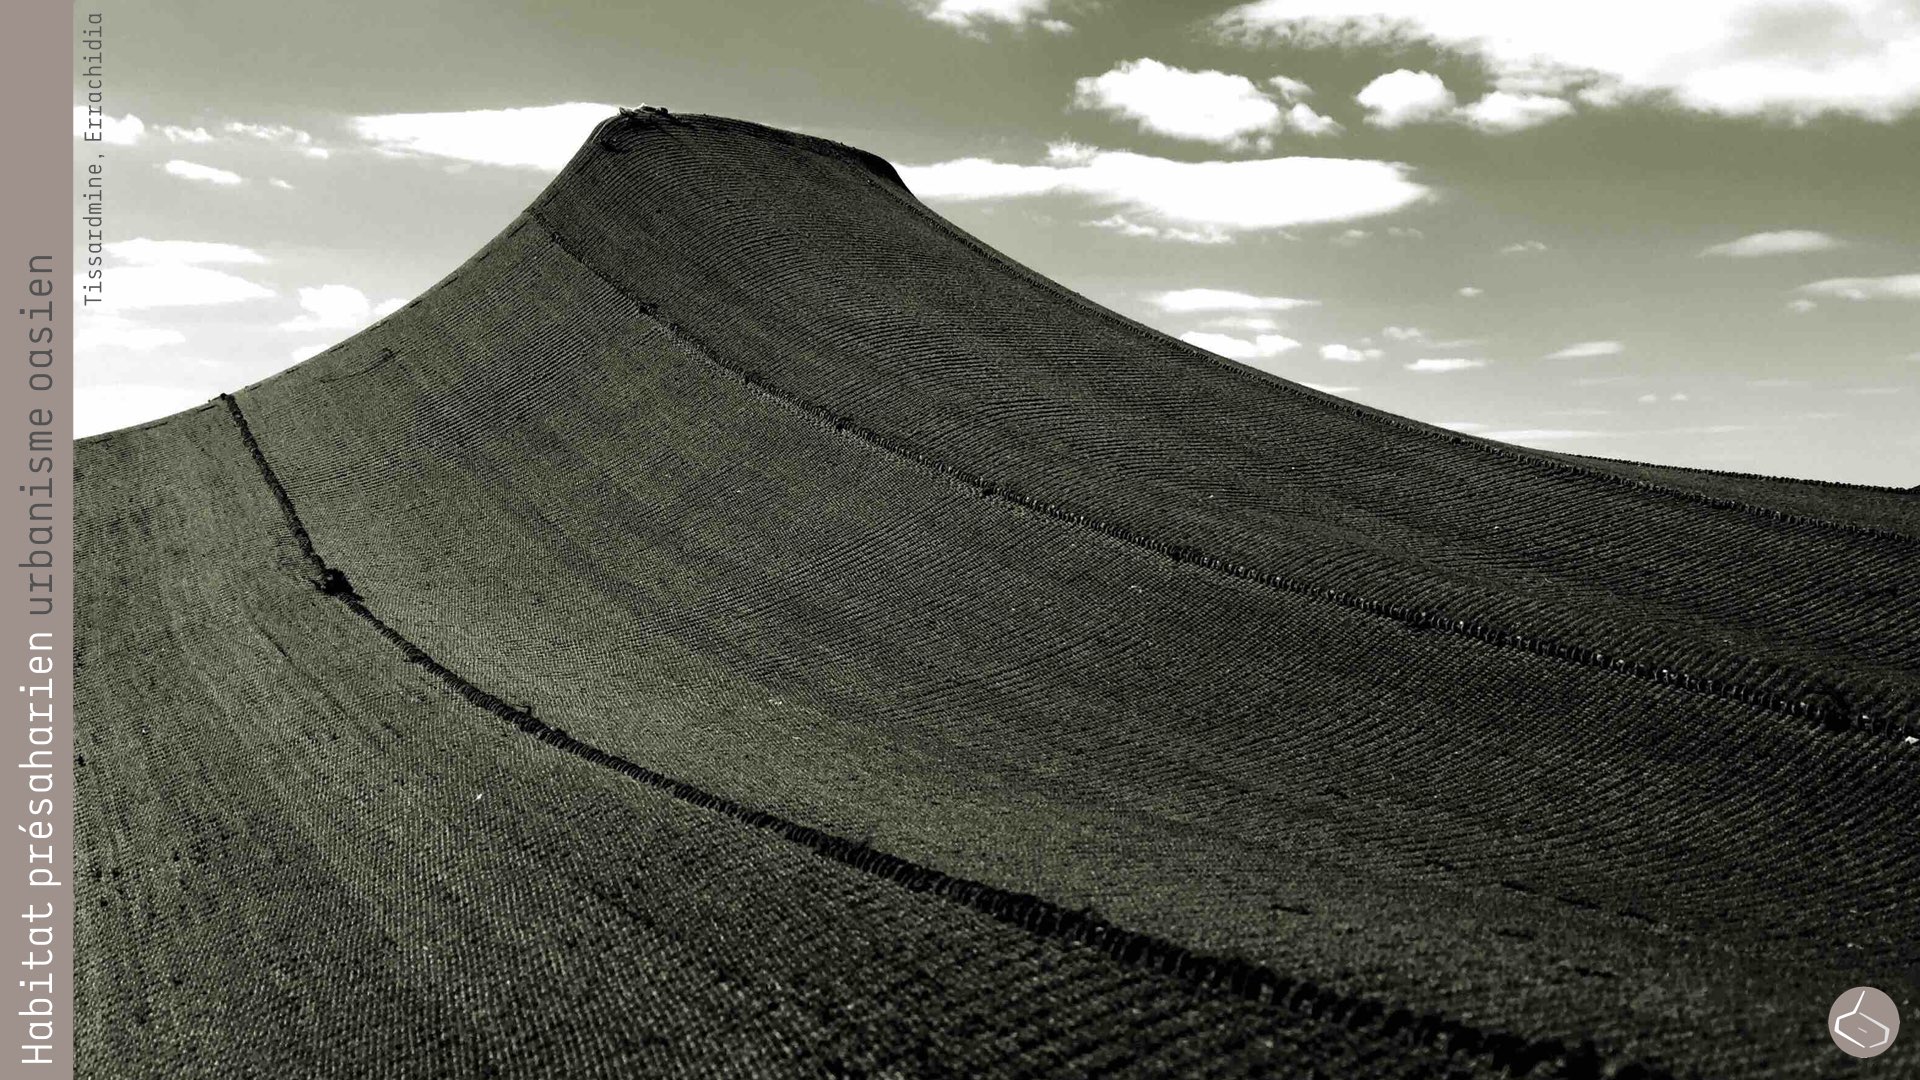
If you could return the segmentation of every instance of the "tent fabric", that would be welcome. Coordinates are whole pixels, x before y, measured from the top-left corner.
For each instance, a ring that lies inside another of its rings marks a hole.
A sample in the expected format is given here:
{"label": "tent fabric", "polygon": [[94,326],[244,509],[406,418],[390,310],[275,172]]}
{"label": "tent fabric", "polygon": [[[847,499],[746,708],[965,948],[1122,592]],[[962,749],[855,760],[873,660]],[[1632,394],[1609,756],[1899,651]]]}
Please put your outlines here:
{"label": "tent fabric", "polygon": [[[78,1048],[83,1076],[1806,1076],[1846,1069],[1823,1026],[1835,994],[1870,983],[1912,1014],[1920,978],[1920,559],[1920,504],[1910,492],[1607,461],[1509,447],[1382,413],[1222,360],[1105,310],[997,254],[918,203],[884,160],[844,146],[734,120],[645,110],[608,119],[536,201],[472,259],[397,313],[296,367],[203,407],[79,444]],[[1920,1076],[1900,1045],[1871,1066]]]}

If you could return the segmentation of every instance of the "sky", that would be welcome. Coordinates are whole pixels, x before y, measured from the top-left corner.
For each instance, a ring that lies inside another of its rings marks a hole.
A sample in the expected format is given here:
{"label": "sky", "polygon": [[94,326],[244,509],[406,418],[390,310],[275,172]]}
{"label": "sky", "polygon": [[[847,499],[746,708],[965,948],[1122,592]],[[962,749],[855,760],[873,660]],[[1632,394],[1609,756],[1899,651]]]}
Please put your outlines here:
{"label": "sky", "polygon": [[288,6],[240,0],[97,1],[107,41],[105,142],[75,141],[76,162],[104,164],[108,253],[103,301],[78,315],[76,427],[82,435],[150,420],[266,377],[357,331],[434,283],[511,221],[612,107],[645,103],[754,120],[847,142],[889,158],[923,201],[993,247],[1100,303],[1229,358],[1374,406],[1500,441],[1594,456],[1901,487],[1920,486],[1920,0],[1619,0],[1605,5],[1413,0],[1257,0],[1251,3],[1102,0],[665,0],[631,4],[389,0]]}

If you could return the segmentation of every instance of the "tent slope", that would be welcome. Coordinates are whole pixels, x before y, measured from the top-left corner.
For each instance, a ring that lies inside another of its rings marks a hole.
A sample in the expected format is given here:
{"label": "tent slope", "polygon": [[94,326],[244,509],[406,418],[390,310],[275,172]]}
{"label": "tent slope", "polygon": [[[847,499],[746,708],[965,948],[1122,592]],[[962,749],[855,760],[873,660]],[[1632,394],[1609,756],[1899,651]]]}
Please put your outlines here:
{"label": "tent slope", "polygon": [[1836,993],[1867,982],[1910,1009],[1920,977],[1920,809],[1920,592],[1909,494],[1632,465],[1502,447],[1376,412],[1230,364],[1107,312],[997,255],[932,214],[871,154],[734,120],[640,112],[609,119],[533,205],[470,261],[400,312],[292,370],[169,420],[80,445],[81,1058],[92,1074],[249,1076],[1814,1075],[1836,1067],[1822,1021]]}

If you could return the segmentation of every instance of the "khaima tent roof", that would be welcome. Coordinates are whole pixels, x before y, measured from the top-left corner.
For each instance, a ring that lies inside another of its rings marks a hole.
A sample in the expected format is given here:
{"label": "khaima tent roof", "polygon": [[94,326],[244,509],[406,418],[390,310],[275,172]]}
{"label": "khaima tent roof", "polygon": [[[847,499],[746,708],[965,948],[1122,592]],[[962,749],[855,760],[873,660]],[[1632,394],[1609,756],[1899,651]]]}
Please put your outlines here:
{"label": "khaima tent roof", "polygon": [[[1848,1066],[1823,1027],[1836,994],[1874,984],[1912,1015],[1920,975],[1919,500],[1890,490],[1603,461],[1509,447],[1394,417],[1227,362],[1120,317],[1009,261],[931,213],[870,153],[733,120],[642,111],[611,118],[505,232],[405,309],[295,368],[197,409],[80,444],[79,1054],[85,1076],[232,1076],[1819,1075]],[[1912,1076],[1920,1057],[1897,1044],[1875,1067]]]}

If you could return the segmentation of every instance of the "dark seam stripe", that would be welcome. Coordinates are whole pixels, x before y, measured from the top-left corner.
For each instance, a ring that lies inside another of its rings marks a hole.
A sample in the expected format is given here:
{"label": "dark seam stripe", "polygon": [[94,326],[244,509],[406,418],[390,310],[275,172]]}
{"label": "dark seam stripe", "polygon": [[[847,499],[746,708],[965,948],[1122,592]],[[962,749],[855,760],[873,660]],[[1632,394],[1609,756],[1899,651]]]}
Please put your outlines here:
{"label": "dark seam stripe", "polygon": [[915,892],[929,894],[1043,938],[1090,948],[1121,964],[1175,977],[1195,986],[1340,1027],[1384,1041],[1407,1040],[1453,1055],[1483,1059],[1519,1078],[1545,1066],[1569,1080],[1672,1080],[1667,1070],[1634,1061],[1605,1062],[1590,1038],[1572,1046],[1557,1038],[1538,1039],[1473,1025],[1432,1010],[1417,1011],[1286,975],[1244,958],[1198,953],[1165,938],[1116,926],[1089,909],[1069,909],[1040,897],[958,877],[744,804],[653,770],[578,739],[463,678],[389,625],[370,609],[343,572],[326,564],[233,394],[220,396],[311,570],[314,589],[338,601],[459,698],[555,748],[615,772],[683,801],[777,836],[832,861]]}
{"label": "dark seam stripe", "polygon": [[[571,248],[553,226],[535,210],[528,215],[545,229],[553,244],[693,354],[751,388],[869,446],[955,480],[984,498],[995,498],[1190,565],[1423,630],[1433,630],[1582,667],[1617,674],[1809,722],[1816,730],[1831,732],[1861,731],[1896,741],[1910,733],[1908,724],[1898,717],[1856,713],[1827,692],[1798,696],[1732,680],[1696,675],[1662,663],[1472,619],[1458,618],[1425,606],[1375,598],[1242,564],[1191,545],[1159,540],[1123,524],[1106,521],[1072,507],[1021,492],[941,460],[924,451],[775,387],[760,374],[723,361],[688,329],[668,319],[655,304],[638,297]],[[1785,668],[1813,685],[1823,681],[1809,673]],[[1755,667],[1765,667],[1748,657],[1728,656],[1729,660]]]}
{"label": "dark seam stripe", "polygon": [[[1920,542],[1920,537],[1892,528],[1819,517],[1723,496],[1710,495],[1649,480],[1634,479],[1564,461],[1536,456],[1506,445],[1422,424],[1330,395],[1234,363],[1103,306],[1034,271],[978,240],[927,206],[894,174],[890,179],[863,168],[859,177],[897,199],[956,241],[1028,283],[1137,336],[1145,336],[1246,381],[1387,428],[1472,449],[1546,471],[1589,478],[1600,482],[1792,525],[1803,525],[1910,544]],[[597,126],[589,141],[608,153],[630,153],[634,147],[617,143],[612,127],[623,122],[638,135],[647,127],[704,120],[755,138],[816,152],[820,145],[860,158],[872,157],[866,151],[830,140],[767,128],[750,122],[695,114],[674,116],[625,110]],[[1729,476],[1892,494],[1903,493],[1901,488],[1743,473],[1724,473]],[[559,191],[557,180],[529,209],[535,212]]]}
{"label": "dark seam stripe", "polygon": [[[1414,422],[1405,418],[1364,408],[1353,402],[1265,374],[1227,360],[1190,343],[1165,334],[1095,302],[1038,273],[976,239],[925,205],[902,183],[897,189],[877,177],[865,176],[866,180],[889,193],[934,223],[955,240],[1026,281],[1133,334],[1147,336],[1242,379],[1393,430],[1469,448],[1549,473],[1569,474],[1617,486],[1787,524],[1835,530],[1844,533],[1909,544],[1920,542],[1920,537],[1888,527],[1824,518],[1732,498],[1692,491],[1651,480],[1636,479],[1568,462],[1532,455],[1503,444]],[[1819,484],[1839,488],[1894,493],[1900,489],[1749,474],[1727,473],[1745,478]]]}

